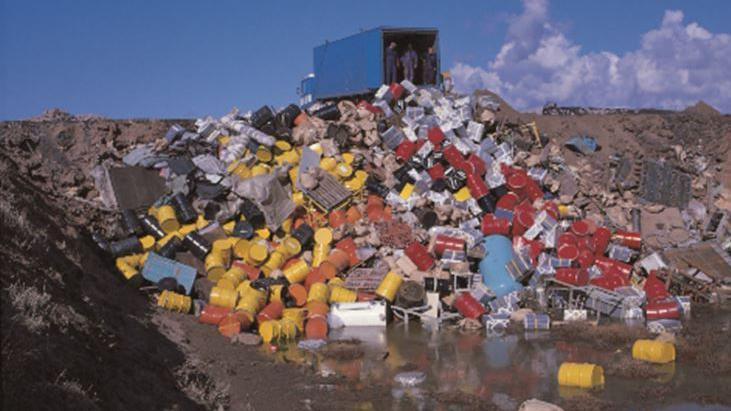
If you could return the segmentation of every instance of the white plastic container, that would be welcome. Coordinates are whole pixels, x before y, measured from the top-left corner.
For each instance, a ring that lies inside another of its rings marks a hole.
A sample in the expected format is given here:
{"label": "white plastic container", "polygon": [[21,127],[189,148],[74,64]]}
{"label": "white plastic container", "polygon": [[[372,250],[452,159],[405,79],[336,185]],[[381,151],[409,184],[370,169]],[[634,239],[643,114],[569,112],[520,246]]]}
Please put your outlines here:
{"label": "white plastic container", "polygon": [[337,328],[355,326],[386,326],[386,303],[383,301],[371,301],[369,302],[341,303],[333,304],[328,315],[328,323],[330,328]]}

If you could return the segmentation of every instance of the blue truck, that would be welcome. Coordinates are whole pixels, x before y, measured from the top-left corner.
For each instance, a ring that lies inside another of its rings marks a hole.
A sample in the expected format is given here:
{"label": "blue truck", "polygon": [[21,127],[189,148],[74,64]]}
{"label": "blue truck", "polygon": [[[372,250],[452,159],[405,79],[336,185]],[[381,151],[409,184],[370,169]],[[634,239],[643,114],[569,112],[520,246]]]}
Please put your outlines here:
{"label": "blue truck", "polygon": [[[421,58],[425,55],[429,47],[433,47],[437,56],[437,74],[440,70],[440,59],[438,30],[434,28],[407,28],[382,26],[361,32],[339,40],[325,43],[313,49],[313,72],[303,79],[299,88],[300,104],[304,106],[318,100],[335,99],[373,93],[385,82],[385,48],[392,42],[396,42],[398,55],[402,55],[410,43],[421,59],[415,74],[414,84],[419,85],[423,83]],[[404,76],[400,69],[398,75],[399,82]]]}

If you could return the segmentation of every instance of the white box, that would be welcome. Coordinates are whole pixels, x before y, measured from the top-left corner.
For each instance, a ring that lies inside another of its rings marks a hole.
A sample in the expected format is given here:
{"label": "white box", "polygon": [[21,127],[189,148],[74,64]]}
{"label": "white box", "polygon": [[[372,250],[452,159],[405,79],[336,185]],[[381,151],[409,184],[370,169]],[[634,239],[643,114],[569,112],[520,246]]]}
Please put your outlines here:
{"label": "white box", "polygon": [[386,303],[383,301],[371,301],[369,302],[341,303],[336,303],[331,306],[331,310],[328,316],[328,323],[330,328],[336,328],[354,326],[386,326]]}

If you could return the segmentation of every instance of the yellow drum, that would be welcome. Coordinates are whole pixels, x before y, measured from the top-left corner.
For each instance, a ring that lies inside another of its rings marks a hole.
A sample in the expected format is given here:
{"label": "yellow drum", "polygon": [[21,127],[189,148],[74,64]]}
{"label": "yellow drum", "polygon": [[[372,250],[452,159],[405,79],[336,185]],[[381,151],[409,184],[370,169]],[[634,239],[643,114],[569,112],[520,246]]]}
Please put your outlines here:
{"label": "yellow drum", "polygon": [[176,231],[180,228],[180,224],[177,219],[176,215],[175,210],[172,206],[168,205],[164,205],[158,209],[156,214],[158,222],[165,233],[170,233]]}
{"label": "yellow drum", "polygon": [[287,340],[293,340],[296,338],[298,329],[297,323],[293,319],[287,318],[283,318],[279,320],[280,326],[280,339]]}
{"label": "yellow drum", "polygon": [[297,328],[300,332],[304,332],[304,324],[305,312],[304,308],[285,308],[283,312],[282,318],[290,320],[294,322]]}
{"label": "yellow drum", "polygon": [[635,359],[660,364],[672,362],[676,360],[676,353],[675,346],[671,343],[652,340],[642,340],[642,339],[635,342],[632,348],[632,355]]}
{"label": "yellow drum", "polygon": [[400,287],[403,281],[403,278],[394,272],[389,272],[384,278],[377,288],[375,294],[385,299],[390,302],[393,302]]}
{"label": "yellow drum", "polygon": [[603,386],[605,381],[602,367],[594,364],[586,363],[574,363],[566,362],[560,366],[558,374],[558,383],[562,386],[570,386],[582,388],[593,388]]}
{"label": "yellow drum", "polygon": [[212,244],[211,253],[216,254],[220,254],[224,261],[226,265],[230,264],[232,249],[233,245],[231,239],[227,238],[225,239],[221,239],[215,240]]}
{"label": "yellow drum", "polygon": [[208,279],[214,282],[218,282],[226,271],[226,263],[222,255],[218,253],[210,252],[206,257],[204,261]]}
{"label": "yellow drum", "polygon": [[279,338],[281,331],[281,326],[279,321],[273,320],[269,320],[261,323],[258,329],[264,343],[269,343]]}
{"label": "yellow drum", "polygon": [[251,289],[250,291],[246,291],[241,297],[240,301],[236,307],[236,311],[241,310],[253,315],[257,314],[261,309],[264,305],[266,301],[266,294],[262,291]]}
{"label": "yellow drum", "polygon": [[212,288],[209,300],[211,305],[228,308],[235,308],[238,298],[238,291],[231,289],[227,289],[216,286]]}
{"label": "yellow drum", "polygon": [[273,270],[281,268],[285,261],[285,257],[282,253],[278,251],[274,251],[269,258],[262,268],[265,272],[265,274],[271,273]]}
{"label": "yellow drum", "polygon": [[324,303],[328,302],[330,291],[327,285],[323,283],[318,282],[311,285],[308,292],[307,302],[316,301]]}
{"label": "yellow drum", "polygon": [[236,289],[241,282],[246,276],[245,272],[240,268],[236,266],[232,266],[228,271],[226,271],[218,282],[217,285],[222,288],[232,289],[232,290]]}
{"label": "yellow drum", "polygon": [[339,286],[335,286],[330,289],[330,294],[329,303],[346,303],[355,302],[357,299],[357,294],[355,291]]}
{"label": "yellow drum", "polygon": [[192,304],[192,300],[189,296],[183,295],[167,290],[163,290],[161,294],[158,297],[158,306],[162,307],[168,310],[183,313],[187,313],[190,311]]}
{"label": "yellow drum", "polygon": [[328,287],[332,289],[334,287],[339,286],[344,287],[345,282],[342,278],[338,277],[334,277],[330,279],[327,282]]}
{"label": "yellow drum", "polygon": [[282,299],[282,292],[284,288],[284,286],[280,284],[270,286],[269,299],[270,302],[275,301],[277,301],[283,303],[285,302]]}
{"label": "yellow drum", "polygon": [[248,258],[248,252],[251,245],[251,241],[244,239],[240,239],[233,245],[233,253],[237,258],[244,259]]}
{"label": "yellow drum", "polygon": [[293,264],[288,267],[283,271],[284,277],[288,280],[290,284],[301,283],[305,280],[307,276],[310,271],[310,268],[304,260],[300,260]]}
{"label": "yellow drum", "polygon": [[254,265],[259,266],[263,264],[266,260],[268,256],[268,251],[267,247],[263,244],[259,243],[253,243],[249,248],[248,252],[247,261]]}

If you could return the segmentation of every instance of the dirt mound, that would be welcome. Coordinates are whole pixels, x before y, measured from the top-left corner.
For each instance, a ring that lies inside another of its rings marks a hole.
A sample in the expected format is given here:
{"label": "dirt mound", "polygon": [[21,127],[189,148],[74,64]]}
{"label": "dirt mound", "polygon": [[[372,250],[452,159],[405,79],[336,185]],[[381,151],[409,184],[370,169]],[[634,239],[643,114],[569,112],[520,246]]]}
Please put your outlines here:
{"label": "dirt mound", "polygon": [[719,116],[722,114],[718,110],[701,100],[694,105],[687,108],[683,111],[684,113],[700,115],[705,116]]}
{"label": "dirt mound", "polygon": [[57,110],[52,110],[39,117],[47,119],[40,121],[13,121],[0,123],[0,143],[3,153],[14,161],[20,174],[29,177],[31,183],[42,190],[55,202],[62,204],[67,213],[65,217],[68,222],[104,232],[115,225],[108,224],[110,218],[115,218],[112,213],[105,212],[91,176],[91,169],[99,164],[120,160],[130,146],[161,138],[172,124],[179,123],[188,128],[193,123],[189,120],[113,120],[93,118],[87,119],[72,116]]}
{"label": "dirt mound", "polygon": [[[19,166],[5,155],[0,154],[0,230],[3,234],[3,246],[0,250],[2,293],[2,409],[138,409],[201,408],[215,404],[198,404],[180,391],[176,370],[185,370],[186,358],[175,345],[150,326],[147,298],[136,290],[125,287],[110,268],[114,264],[101,258],[88,234],[67,223],[67,208],[51,200],[29,180],[19,175]],[[141,387],[155,387],[155,395],[141,395]]]}

